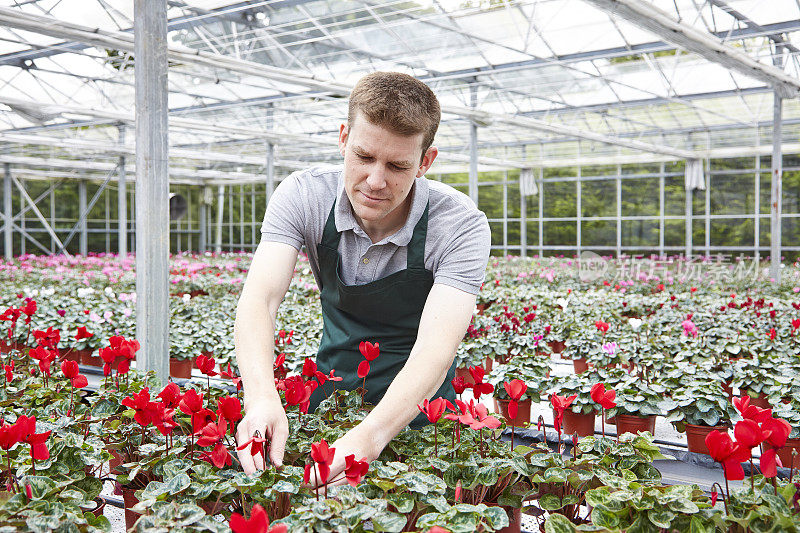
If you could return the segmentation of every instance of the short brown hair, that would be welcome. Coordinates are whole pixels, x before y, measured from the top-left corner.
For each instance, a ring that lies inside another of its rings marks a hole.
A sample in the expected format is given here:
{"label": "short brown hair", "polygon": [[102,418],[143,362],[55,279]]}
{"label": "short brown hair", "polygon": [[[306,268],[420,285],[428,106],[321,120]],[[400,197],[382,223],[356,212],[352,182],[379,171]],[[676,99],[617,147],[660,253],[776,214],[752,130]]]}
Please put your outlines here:
{"label": "short brown hair", "polygon": [[422,157],[432,144],[441,118],[441,111],[439,103],[433,91],[424,83],[411,76],[395,72],[373,72],[362,77],[357,83],[350,94],[348,114],[348,128],[352,125],[359,110],[370,123],[383,127],[397,134],[410,136],[423,133]]}

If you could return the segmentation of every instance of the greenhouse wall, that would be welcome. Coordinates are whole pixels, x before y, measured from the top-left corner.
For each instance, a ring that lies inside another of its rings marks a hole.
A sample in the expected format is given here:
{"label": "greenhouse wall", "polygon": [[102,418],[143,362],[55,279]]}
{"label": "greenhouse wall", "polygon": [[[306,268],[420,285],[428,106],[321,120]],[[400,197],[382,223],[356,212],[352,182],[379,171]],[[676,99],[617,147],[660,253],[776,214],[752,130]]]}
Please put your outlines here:
{"label": "greenhouse wall", "polygon": [[[686,252],[686,195],[683,162],[628,165],[581,166],[537,169],[538,194],[521,196],[518,170],[478,173],[478,206],[487,216],[492,231],[492,255],[576,255],[588,250],[602,255],[643,254],[675,255]],[[704,255],[768,257],[770,244],[770,211],[771,157],[765,156],[705,160],[707,189],[692,191],[691,236],[693,253]],[[205,227],[201,223],[202,186],[172,185],[170,190],[187,198],[189,209],[181,219],[171,221],[171,252],[200,251],[204,239],[206,250],[233,251],[255,249],[260,239],[260,227],[266,205],[264,183],[209,187],[212,200],[205,212]],[[75,228],[79,215],[80,180],[69,179],[58,182],[22,179],[22,184],[69,253],[80,253],[80,231]],[[88,252],[113,253],[118,250],[117,183],[86,179],[86,203],[91,206],[86,222]],[[788,155],[784,156],[782,232],[783,256],[792,261],[800,254],[800,155]],[[60,249],[32,210],[27,208],[18,221],[30,238],[14,232],[13,253],[57,253]],[[135,251],[135,197],[131,183],[128,187],[128,250]],[[440,175],[429,172],[428,178],[441,181],[467,194],[468,173]],[[19,216],[22,203],[18,190],[12,194],[12,213]],[[223,194],[222,217],[219,213],[220,190]]]}

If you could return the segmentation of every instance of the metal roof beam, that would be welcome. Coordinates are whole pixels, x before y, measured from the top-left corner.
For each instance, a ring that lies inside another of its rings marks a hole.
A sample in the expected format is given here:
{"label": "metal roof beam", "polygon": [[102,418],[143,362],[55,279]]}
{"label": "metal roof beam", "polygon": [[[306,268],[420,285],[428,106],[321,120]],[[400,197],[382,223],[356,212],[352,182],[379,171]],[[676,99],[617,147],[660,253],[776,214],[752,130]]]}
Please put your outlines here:
{"label": "metal roof beam", "polygon": [[[168,50],[168,59],[187,64],[197,64],[213,68],[220,68],[249,75],[260,76],[284,83],[325,91],[343,96],[349,96],[351,87],[345,84],[321,80],[289,70],[171,45]],[[502,123],[515,127],[527,128],[625,147],[640,151],[663,154],[683,158],[695,158],[694,152],[606,135],[563,125],[551,124],[537,119],[501,114],[492,114],[462,106],[442,106],[442,111],[482,123]],[[50,17],[26,14],[20,14],[18,9],[0,8],[0,22],[16,28],[57,37],[67,37],[99,46],[133,51],[133,39],[131,35],[119,32],[88,28],[80,25],[55,21]]]}
{"label": "metal roof beam", "polygon": [[[220,8],[206,10],[201,16],[195,15],[185,15],[168,20],[167,31],[174,31],[184,29],[190,29],[196,26],[223,20],[237,20],[244,25],[247,21],[247,14],[264,10],[258,7],[268,7],[273,9],[307,3],[314,0],[283,0],[276,2],[272,2],[266,5],[262,2],[254,6],[252,0],[239,2]],[[0,55],[0,65],[21,65],[23,61],[58,55],[63,53],[80,51],[92,46],[80,41],[68,41],[49,45],[41,50],[32,49]],[[187,10],[195,10],[190,5],[179,6]],[[132,27],[120,31],[133,34]],[[230,15],[234,12],[238,13],[238,16]],[[180,4],[177,2],[170,2],[170,4]]]}
{"label": "metal roof beam", "polygon": [[665,12],[646,2],[639,0],[584,0],[612,16],[618,16],[637,26],[653,33],[679,47],[697,54],[712,62],[768,84],[786,98],[792,98],[800,95],[800,81],[776,67],[762,63],[743,52],[725,43],[715,36],[684,23],[675,20]]}

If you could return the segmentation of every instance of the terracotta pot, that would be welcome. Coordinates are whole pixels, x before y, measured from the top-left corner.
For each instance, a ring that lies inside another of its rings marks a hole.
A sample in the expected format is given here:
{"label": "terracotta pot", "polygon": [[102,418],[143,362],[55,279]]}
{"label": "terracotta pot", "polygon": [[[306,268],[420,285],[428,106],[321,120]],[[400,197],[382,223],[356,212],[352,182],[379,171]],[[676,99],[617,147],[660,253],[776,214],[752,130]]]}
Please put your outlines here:
{"label": "terracotta pot", "polygon": [[588,370],[588,361],[584,358],[577,358],[572,360],[573,364],[574,372],[577,374],[581,374]]}
{"label": "terracotta pot", "polygon": [[495,411],[499,411],[508,424],[517,427],[521,427],[530,423],[531,399],[522,400],[519,402],[517,416],[513,419],[510,418],[508,412],[508,407],[511,400],[499,399],[495,398]]}
{"label": "terracotta pot", "polygon": [[477,313],[477,315],[484,315],[485,310],[492,304],[490,303],[480,303],[476,305]]}
{"label": "terracotta pot", "polygon": [[59,357],[61,361],[73,361],[81,363],[81,356],[79,352],[73,349],[69,349],[61,348],[59,351]]}
{"label": "terracotta pot", "polygon": [[170,358],[169,362],[170,368],[170,376],[174,377],[187,379],[191,378],[191,374],[193,366],[193,361],[190,359],[182,359]]}
{"label": "terracotta pot", "polygon": [[455,378],[462,377],[466,383],[471,384],[475,384],[471,374],[467,368],[463,367],[457,367],[455,373]]}
{"label": "terracotta pot", "polygon": [[653,436],[655,432],[655,422],[657,417],[656,415],[652,415],[644,417],[633,415],[618,414],[615,418],[617,419],[617,434],[621,435],[625,433],[631,433],[636,434],[644,432],[648,432]]}
{"label": "terracotta pot", "polygon": [[567,435],[571,435],[576,433],[580,437],[593,436],[595,429],[595,417],[596,413],[593,410],[590,414],[575,413],[568,408],[564,413],[562,425],[562,432]]}
{"label": "terracotta pot", "polygon": [[493,360],[492,358],[487,356],[484,364],[484,368],[487,374],[492,371],[493,365]]}
{"label": "terracotta pot", "polygon": [[705,439],[708,434],[715,430],[726,432],[729,428],[726,426],[713,426],[695,425],[686,423],[686,433],[688,444],[688,451],[702,454],[711,455],[705,443]]}
{"label": "terracotta pot", "polygon": [[85,349],[87,350],[79,350],[75,352],[79,354],[81,364],[89,366],[102,367],[104,364],[102,360],[99,356],[99,351]]}
{"label": "terracotta pot", "polygon": [[553,352],[557,354],[562,352],[565,348],[565,342],[563,341],[550,341],[547,343]]}
{"label": "terracotta pot", "polygon": [[608,425],[616,425],[617,423],[617,418],[616,416],[612,417],[610,417],[606,414],[604,414],[605,424]]}
{"label": "terracotta pot", "polygon": [[[777,454],[781,461],[783,467],[789,468],[793,468],[796,470],[800,469],[800,438],[796,438],[792,439],[787,439],[785,446],[777,450]],[[797,455],[792,456],[795,449],[797,451]]]}
{"label": "terracotta pot", "polygon": [[513,508],[505,506],[501,506],[502,509],[505,510],[509,518],[509,524],[508,526],[497,531],[497,533],[521,533],[521,508]]}
{"label": "terracotta pot", "polygon": [[125,513],[126,531],[131,529],[140,516],[140,514],[132,510],[132,507],[136,505],[139,501],[135,494],[136,489],[123,486],[122,489],[122,494],[125,507]]}

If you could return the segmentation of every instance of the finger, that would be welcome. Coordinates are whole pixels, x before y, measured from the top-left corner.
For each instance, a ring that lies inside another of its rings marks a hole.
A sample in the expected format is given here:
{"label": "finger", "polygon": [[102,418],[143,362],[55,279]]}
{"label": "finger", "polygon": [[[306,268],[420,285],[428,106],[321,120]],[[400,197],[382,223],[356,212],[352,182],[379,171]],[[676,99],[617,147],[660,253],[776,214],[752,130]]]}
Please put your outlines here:
{"label": "finger", "polygon": [[241,450],[237,450],[237,455],[241,464],[243,470],[245,474],[250,475],[256,471],[256,467],[254,463],[253,458],[248,448]]}
{"label": "finger", "polygon": [[288,433],[288,427],[285,421],[284,422],[276,424],[270,438],[270,459],[276,468],[282,467]]}
{"label": "finger", "polygon": [[255,456],[251,455],[252,458],[254,463],[255,468],[262,471],[266,469],[265,466],[264,455],[261,453],[257,453]]}

